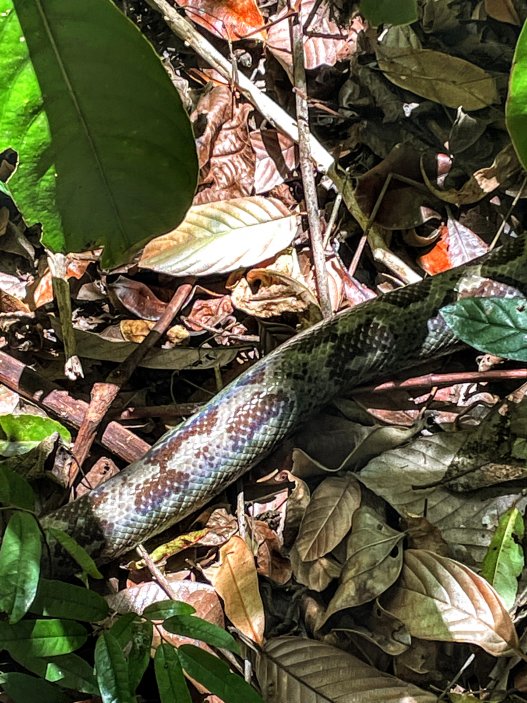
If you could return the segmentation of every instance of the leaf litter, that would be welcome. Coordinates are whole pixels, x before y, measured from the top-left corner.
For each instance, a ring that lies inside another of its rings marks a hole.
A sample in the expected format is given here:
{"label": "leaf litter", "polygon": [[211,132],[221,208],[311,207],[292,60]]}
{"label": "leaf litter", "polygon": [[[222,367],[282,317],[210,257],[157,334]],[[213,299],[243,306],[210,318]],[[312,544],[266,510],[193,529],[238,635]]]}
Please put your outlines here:
{"label": "leaf litter", "polygon": [[[195,606],[202,617],[222,626],[225,618],[251,641],[265,645],[254,663],[265,700],[312,700],[433,701],[442,689],[454,695],[480,691],[478,701],[492,691],[493,679],[480,677],[484,654],[507,658],[520,652],[525,582],[522,534],[525,509],[525,401],[502,403],[512,384],[448,383],[448,372],[475,370],[474,357],[464,353],[442,368],[445,388],[380,394],[370,388],[330,408],[243,482],[235,512],[233,494],[227,494],[185,526],[157,557],[180,599]],[[201,172],[193,207],[178,229],[150,242],[135,262],[113,271],[101,271],[97,253],[67,255],[74,328],[87,379],[74,390],[85,395],[112,365],[126,358],[162,314],[178,286],[191,279],[194,287],[177,320],[177,332],[165,335],[121,394],[123,407],[149,409],[149,417],[132,428],[153,442],[165,428],[160,406],[172,405],[174,422],[180,405],[204,402],[223,384],[287,335],[320,319],[296,148],[291,139],[273,130],[232,86],[220,81],[192,55],[181,51],[156,15],[138,0],[127,4],[129,14],[164,56],[174,81],[191,101]],[[305,32],[304,49],[313,131],[357,180],[355,191],[363,212],[385,228],[387,246],[422,274],[449,269],[486,251],[506,215],[510,232],[522,232],[520,208],[511,202],[520,191],[520,168],[503,126],[503,95],[518,30],[527,13],[523,2],[422,2],[416,24],[373,29],[359,14],[306,0],[299,4]],[[35,229],[26,229],[8,202],[0,201],[0,354],[18,354],[43,377],[62,384],[61,348],[46,257]],[[190,20],[219,39],[222,52],[286,106],[290,103],[292,64],[287,10],[275,3],[179,1]],[[368,255],[353,260],[362,232],[349,214],[335,206],[335,192],[319,177],[319,211],[328,243],[327,274],[333,279],[332,305],[334,312],[401,285],[394,271],[376,270]],[[129,563],[129,583],[110,602],[118,612],[136,612],[166,597],[142,563]],[[28,390],[16,385],[5,414],[27,414]],[[28,463],[41,469],[58,450],[56,437],[43,440],[39,455]],[[472,650],[476,657],[451,685]],[[105,453],[97,447],[87,463],[95,464]],[[525,665],[521,662],[513,680],[520,681]],[[438,373],[427,366],[418,373]]]}

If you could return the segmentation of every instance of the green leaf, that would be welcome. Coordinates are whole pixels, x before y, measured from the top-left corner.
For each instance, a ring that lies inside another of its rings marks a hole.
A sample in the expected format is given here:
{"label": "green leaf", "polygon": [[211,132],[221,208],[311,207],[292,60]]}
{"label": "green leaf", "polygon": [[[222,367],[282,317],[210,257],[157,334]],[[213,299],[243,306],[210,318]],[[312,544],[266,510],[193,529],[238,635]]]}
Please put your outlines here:
{"label": "green leaf", "polygon": [[95,662],[96,674],[101,696],[103,703],[133,703],[133,697],[130,690],[128,666],[120,643],[106,630],[98,638],[95,649]]}
{"label": "green leaf", "polygon": [[133,631],[131,647],[128,653],[129,682],[130,690],[134,692],[141,681],[148,665],[150,658],[150,651],[152,643],[153,631],[153,627],[152,622],[138,622]]}
{"label": "green leaf", "polygon": [[110,632],[115,639],[117,639],[122,648],[126,647],[127,644],[132,641],[134,635],[134,631],[142,622],[139,616],[134,613],[127,613],[118,616],[117,620],[113,624],[110,629]]}
{"label": "green leaf", "polygon": [[0,549],[0,609],[9,614],[9,623],[17,623],[27,612],[36,594],[40,575],[41,543],[42,536],[37,522],[34,516],[28,513],[16,511],[11,517],[6,528]]}
{"label": "green leaf", "polygon": [[502,515],[482,563],[481,574],[497,591],[503,599],[507,608],[511,609],[514,604],[518,587],[518,578],[522,572],[524,564],[524,557],[522,545],[524,534],[524,522],[521,514],[516,508],[512,508]]}
{"label": "green leaf", "polygon": [[0,0],[0,34],[2,38],[0,100],[1,109],[0,128],[5,147],[10,146],[19,152],[19,167],[8,183],[15,199],[27,220],[43,222],[45,245],[55,251],[77,251],[104,245],[103,265],[110,266],[125,262],[146,241],[179,225],[191,201],[197,181],[197,162],[191,126],[179,96],[155,52],[137,28],[108,0],[84,0],[80,3],[57,0]]}
{"label": "green leaf", "polygon": [[22,651],[34,656],[44,657],[70,653],[83,645],[88,637],[85,628],[78,622],[55,619],[39,620],[25,620],[12,625],[0,621],[0,649],[6,649],[10,651]]}
{"label": "green leaf", "polygon": [[80,657],[74,653],[45,658],[35,657],[22,650],[11,651],[12,658],[31,672],[48,681],[70,689],[98,696],[99,692],[92,666]]}
{"label": "green leaf", "polygon": [[35,700],[39,703],[70,703],[71,699],[57,687],[45,681],[26,674],[15,672],[10,673],[4,673],[0,675],[0,683],[4,691],[14,703],[33,703]]}
{"label": "green leaf", "polygon": [[178,703],[192,703],[192,701],[182,669],[178,655],[175,649],[166,643],[161,643],[157,649],[155,654],[154,663],[155,672],[161,703],[173,703],[175,700]]}
{"label": "green leaf", "polygon": [[[64,442],[71,442],[71,436],[68,430],[58,422],[45,417],[30,415],[2,415],[0,419],[0,454],[7,457],[20,455],[28,452],[49,436],[57,432]],[[2,55],[0,51],[0,60]]]}
{"label": "green leaf", "polygon": [[524,24],[516,45],[509,81],[509,88],[505,111],[506,125],[518,157],[524,169],[527,169],[527,24]]}
{"label": "green leaf", "polygon": [[360,11],[371,24],[375,26],[381,24],[402,25],[412,23],[418,19],[417,0],[361,0],[360,7]]}
{"label": "green leaf", "polygon": [[41,579],[36,597],[30,608],[30,612],[52,617],[79,620],[89,622],[100,622],[108,615],[109,609],[108,605],[104,598],[95,592],[79,586],[55,580]]}
{"label": "green leaf", "polygon": [[28,481],[21,475],[5,466],[0,464],[0,503],[9,506],[18,507],[30,511],[34,511],[34,493]]}
{"label": "green leaf", "polygon": [[519,298],[510,299],[493,297],[483,298],[474,297],[460,300],[453,304],[443,307],[440,312],[445,321],[459,339],[480,351],[509,359],[527,361],[527,299]]}
{"label": "green leaf", "polygon": [[67,533],[57,528],[49,527],[45,527],[45,533],[47,538],[60,544],[61,546],[83,570],[87,574],[93,578],[98,579],[103,578],[94,561],[84,548],[80,545]]}
{"label": "green leaf", "polygon": [[145,608],[142,614],[142,616],[151,620],[163,620],[172,616],[187,615],[191,615],[196,612],[194,607],[182,601],[165,600],[153,603]]}
{"label": "green leaf", "polygon": [[203,641],[210,645],[226,649],[239,654],[239,649],[238,645],[232,636],[222,628],[201,618],[191,615],[182,615],[168,618],[164,621],[163,626],[168,632],[185,636]]}
{"label": "green leaf", "polygon": [[262,699],[256,691],[239,676],[232,673],[226,664],[211,654],[193,645],[183,645],[178,648],[178,655],[182,665],[187,674],[204,685],[209,691],[217,695],[226,703],[238,703],[242,701],[246,703],[263,703]]}

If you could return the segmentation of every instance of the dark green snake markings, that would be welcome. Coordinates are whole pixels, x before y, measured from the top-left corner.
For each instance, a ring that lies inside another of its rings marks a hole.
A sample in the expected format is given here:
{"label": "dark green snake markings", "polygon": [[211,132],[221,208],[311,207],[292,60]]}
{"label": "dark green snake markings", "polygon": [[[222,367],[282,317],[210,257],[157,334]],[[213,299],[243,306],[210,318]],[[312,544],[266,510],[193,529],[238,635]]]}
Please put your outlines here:
{"label": "dark green snake markings", "polygon": [[[372,300],[321,323],[293,338],[254,365],[179,427],[165,434],[144,457],[89,493],[44,518],[42,524],[65,530],[101,562],[107,561],[164,530],[202,506],[253,466],[295,428],[332,398],[362,384],[390,376],[421,361],[447,354],[459,344],[439,314],[440,308],[460,297],[491,296],[517,297],[527,292],[527,238],[523,236],[474,262]],[[60,566],[62,557],[56,549],[56,563]]]}

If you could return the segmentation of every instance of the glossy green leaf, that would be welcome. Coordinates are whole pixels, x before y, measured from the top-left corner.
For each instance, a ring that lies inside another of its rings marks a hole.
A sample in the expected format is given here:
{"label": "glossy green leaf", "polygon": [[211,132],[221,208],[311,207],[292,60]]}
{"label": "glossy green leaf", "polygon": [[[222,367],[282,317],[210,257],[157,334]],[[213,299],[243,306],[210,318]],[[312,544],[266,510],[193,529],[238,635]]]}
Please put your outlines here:
{"label": "glossy green leaf", "polygon": [[175,700],[179,703],[191,703],[192,701],[182,669],[177,652],[173,647],[163,642],[157,649],[154,660],[155,674],[161,703],[174,703]]}
{"label": "glossy green leaf", "polygon": [[2,39],[0,99],[2,110],[0,119],[1,149],[10,146],[19,152],[19,167],[8,183],[15,199],[28,221],[41,221],[44,228],[43,242],[53,251],[77,251],[105,244],[103,263],[106,267],[129,260],[131,254],[152,237],[177,227],[191,202],[197,180],[197,162],[191,126],[179,96],[155,52],[137,28],[108,0],[85,0],[80,3],[51,0],[0,0],[0,35]]}
{"label": "glossy green leaf", "polygon": [[31,672],[52,683],[56,683],[62,687],[95,695],[99,695],[99,691],[93,671],[93,667],[80,657],[73,653],[44,658],[31,656],[22,649],[12,651],[11,655],[15,661]]}
{"label": "glossy green leaf", "polygon": [[118,640],[122,648],[126,647],[132,640],[134,635],[134,630],[140,625],[142,621],[139,616],[134,613],[128,613],[119,615],[109,630],[113,637]]}
{"label": "glossy green leaf", "polygon": [[181,601],[166,600],[153,603],[145,608],[142,614],[145,617],[151,620],[163,620],[172,616],[187,615],[191,615],[196,612],[194,607],[186,603]]}
{"label": "glossy green leaf", "polygon": [[129,686],[131,691],[134,692],[141,681],[148,665],[150,658],[150,652],[153,634],[153,623],[144,621],[137,624],[133,631],[131,646],[128,651]]}
{"label": "glossy green leaf", "polygon": [[133,697],[130,690],[128,664],[120,644],[109,632],[105,631],[98,638],[95,649],[95,663],[96,675],[103,703],[133,703]]}
{"label": "glossy green leaf", "polygon": [[164,621],[163,626],[168,632],[186,636],[195,639],[203,641],[212,646],[223,648],[238,653],[239,649],[238,645],[232,636],[225,630],[216,625],[198,617],[191,615],[182,615],[168,618]]}
{"label": "glossy green leaf", "polygon": [[83,572],[95,579],[101,579],[103,578],[94,561],[84,548],[80,545],[67,533],[59,529],[51,527],[46,527],[44,531],[48,539],[58,542],[61,546],[83,570]]}
{"label": "glossy green leaf", "polygon": [[445,321],[459,339],[480,351],[509,359],[527,361],[527,299],[518,298],[512,299],[489,297],[487,298],[465,298],[451,305],[443,307],[440,312]]}
{"label": "glossy green leaf", "polygon": [[15,672],[0,674],[0,682],[2,689],[14,703],[32,703],[37,700],[40,703],[70,703],[71,698],[64,693],[56,686],[41,679],[23,673]]}
{"label": "glossy green leaf", "polygon": [[40,572],[41,550],[41,533],[35,517],[29,513],[17,511],[10,518],[4,534],[0,551],[0,609],[9,614],[9,623],[17,623],[27,612],[34,598],[37,591]]}
{"label": "glossy green leaf", "polygon": [[217,695],[226,703],[263,703],[262,698],[243,678],[231,672],[225,663],[211,654],[193,645],[183,645],[178,648],[178,655],[184,670],[194,679],[200,682],[211,692]]}
{"label": "glossy green leaf", "polygon": [[49,436],[57,432],[64,442],[70,442],[71,436],[68,430],[58,422],[45,417],[30,415],[2,415],[0,419],[0,454],[7,457],[20,455],[28,452]]}
{"label": "glossy green leaf", "polygon": [[33,656],[47,657],[70,653],[83,645],[88,637],[85,628],[78,622],[55,619],[24,620],[12,625],[5,622],[0,622],[0,649],[23,651]]}
{"label": "glossy green leaf", "polygon": [[524,24],[516,45],[509,81],[509,88],[505,111],[506,125],[518,157],[524,169],[527,168],[527,24]]}
{"label": "glossy green leaf", "polygon": [[375,26],[382,24],[400,25],[412,23],[417,20],[418,16],[417,5],[417,0],[361,0],[360,7],[360,11],[371,24]]}
{"label": "glossy green leaf", "polygon": [[32,511],[34,510],[34,494],[30,485],[26,479],[15,471],[12,470],[6,466],[0,464],[0,501],[3,505],[17,507]]}
{"label": "glossy green leaf", "polygon": [[518,578],[522,572],[524,564],[524,554],[522,546],[524,534],[524,523],[522,515],[516,508],[512,508],[502,515],[482,563],[481,574],[495,589],[499,593],[508,609],[513,608],[518,588]]}
{"label": "glossy green leaf", "polygon": [[108,605],[104,598],[95,592],[79,586],[55,580],[41,579],[36,596],[30,608],[31,612],[51,617],[79,620],[89,622],[100,622],[108,615],[109,609]]}

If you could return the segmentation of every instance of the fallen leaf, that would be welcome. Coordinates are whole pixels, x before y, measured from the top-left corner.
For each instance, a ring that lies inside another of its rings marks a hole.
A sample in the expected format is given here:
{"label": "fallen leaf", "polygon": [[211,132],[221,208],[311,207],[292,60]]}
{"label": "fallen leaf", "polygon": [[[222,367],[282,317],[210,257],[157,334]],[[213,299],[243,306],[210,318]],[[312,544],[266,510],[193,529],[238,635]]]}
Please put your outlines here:
{"label": "fallen leaf", "polygon": [[224,273],[240,268],[249,267],[273,256],[291,243],[296,231],[296,218],[278,199],[255,196],[192,206],[181,225],[171,232],[151,240],[145,247],[138,266],[176,276],[192,275],[200,276]]}
{"label": "fallen leaf", "polygon": [[247,637],[259,645],[263,642],[265,619],[262,600],[259,593],[257,573],[253,554],[243,539],[238,536],[233,536],[219,551],[221,564],[205,569],[205,573],[224,602],[225,612],[230,621]]}
{"label": "fallen leaf", "polygon": [[383,601],[383,606],[406,625],[411,635],[422,639],[452,642],[463,642],[478,645],[493,656],[508,656],[518,651],[520,644],[513,624],[501,598],[487,581],[464,565],[451,559],[439,556],[426,550],[406,550],[404,557],[404,564],[400,580]]}
{"label": "fallen leaf", "polygon": [[257,5],[254,0],[175,0],[180,7],[184,7],[189,18],[194,22],[219,37],[231,41],[235,41],[247,37],[264,40],[265,38],[264,20]]}

